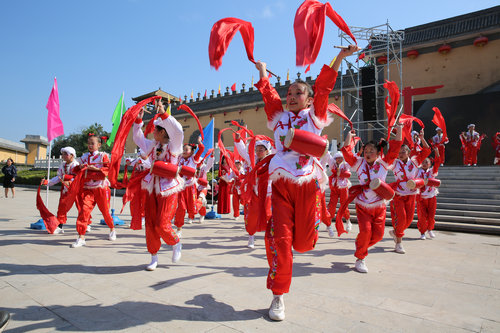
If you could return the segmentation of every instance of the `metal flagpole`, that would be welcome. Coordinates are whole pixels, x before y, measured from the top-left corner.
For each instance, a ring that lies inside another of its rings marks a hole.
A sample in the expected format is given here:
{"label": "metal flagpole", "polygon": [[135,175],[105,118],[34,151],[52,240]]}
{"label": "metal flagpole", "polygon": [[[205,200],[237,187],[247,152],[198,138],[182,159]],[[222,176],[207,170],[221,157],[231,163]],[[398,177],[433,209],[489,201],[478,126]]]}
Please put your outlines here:
{"label": "metal flagpole", "polygon": [[[50,157],[51,151],[51,147],[52,141],[49,142],[48,160],[47,180],[48,182],[50,179],[50,169],[51,155]],[[49,186],[47,182],[46,193],[46,206],[49,207]]]}
{"label": "metal flagpole", "polygon": [[[212,209],[213,211],[214,203],[214,187],[213,183],[214,177],[214,167],[215,163],[213,163],[211,168],[212,178],[212,198]],[[214,147],[214,161],[215,159],[215,145],[214,141],[215,139],[214,135],[215,123],[215,118],[213,118],[214,122],[212,128],[212,147]]]}

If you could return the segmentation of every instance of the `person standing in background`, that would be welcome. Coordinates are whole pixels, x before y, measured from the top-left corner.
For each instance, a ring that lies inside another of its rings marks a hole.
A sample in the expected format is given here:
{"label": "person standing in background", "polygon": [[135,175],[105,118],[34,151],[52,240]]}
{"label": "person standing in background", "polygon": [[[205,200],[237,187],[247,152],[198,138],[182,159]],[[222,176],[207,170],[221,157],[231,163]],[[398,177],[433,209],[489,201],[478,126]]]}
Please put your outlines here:
{"label": "person standing in background", "polygon": [[15,179],[17,175],[17,170],[14,164],[14,162],[12,158],[8,158],[7,163],[2,169],[2,173],[4,174],[4,179],[3,186],[5,190],[5,198],[9,197],[8,196],[8,191],[10,187],[12,194],[12,198],[16,197],[15,196],[15,189],[14,187]]}

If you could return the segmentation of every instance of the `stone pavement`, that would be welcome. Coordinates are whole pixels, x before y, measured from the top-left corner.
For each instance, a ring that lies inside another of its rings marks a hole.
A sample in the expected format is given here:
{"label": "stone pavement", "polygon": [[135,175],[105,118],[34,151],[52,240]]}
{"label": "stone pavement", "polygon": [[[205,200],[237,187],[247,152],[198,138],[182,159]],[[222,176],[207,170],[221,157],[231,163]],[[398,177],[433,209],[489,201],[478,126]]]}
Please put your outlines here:
{"label": "stone pavement", "polygon": [[[388,235],[370,251],[367,262],[370,273],[362,275],[353,270],[354,237],[357,233],[357,224],[350,235],[330,239],[322,225],[316,250],[303,254],[295,253],[294,274],[290,293],[285,296],[286,318],[284,322],[271,322],[267,316],[272,294],[265,288],[267,266],[262,232],[257,235],[256,249],[246,249],[247,238],[242,220],[234,221],[225,216],[220,220],[208,220],[202,224],[187,225],[184,230],[182,260],[176,264],[171,263],[171,247],[164,245],[159,253],[160,263],[156,271],[148,272],[143,269],[150,259],[145,246],[144,232],[118,227],[118,238],[114,243],[107,240],[108,228],[94,223],[94,229],[87,237],[87,247],[75,249],[68,247],[76,238],[75,224],[76,210],[70,212],[65,235],[50,235],[27,227],[39,218],[35,206],[35,189],[18,188],[16,199],[0,198],[0,309],[7,309],[13,315],[6,332],[101,331],[169,332],[500,332],[500,237],[438,231],[435,240],[418,240],[418,230],[410,229],[404,243],[407,255],[393,253],[394,242]],[[51,192],[50,210],[55,212],[59,193]],[[94,211],[94,222],[101,218],[100,212]],[[128,223],[131,216],[124,214],[122,218]]]}

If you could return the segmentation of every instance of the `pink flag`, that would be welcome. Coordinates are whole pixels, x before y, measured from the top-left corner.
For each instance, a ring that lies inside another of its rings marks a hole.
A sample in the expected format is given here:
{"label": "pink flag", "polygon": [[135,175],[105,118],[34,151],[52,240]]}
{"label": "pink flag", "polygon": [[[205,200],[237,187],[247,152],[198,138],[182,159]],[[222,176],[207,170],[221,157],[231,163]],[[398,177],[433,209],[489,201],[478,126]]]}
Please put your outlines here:
{"label": "pink flag", "polygon": [[48,140],[51,141],[55,138],[59,136],[64,134],[63,124],[60,118],[60,110],[58,93],[57,82],[55,77],[53,87],[47,103],[46,107],[48,111],[47,124],[47,132]]}

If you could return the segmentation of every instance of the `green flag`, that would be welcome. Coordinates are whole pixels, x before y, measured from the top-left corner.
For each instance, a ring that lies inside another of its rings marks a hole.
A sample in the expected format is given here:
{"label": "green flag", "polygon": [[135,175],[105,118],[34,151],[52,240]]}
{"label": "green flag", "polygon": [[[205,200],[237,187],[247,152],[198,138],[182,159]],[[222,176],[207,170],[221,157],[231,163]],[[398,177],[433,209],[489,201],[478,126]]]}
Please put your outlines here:
{"label": "green flag", "polygon": [[112,118],[112,122],[113,126],[112,131],[110,137],[107,141],[107,145],[110,146],[113,144],[123,113],[126,111],[123,100],[123,94],[122,94],[115,108]]}

